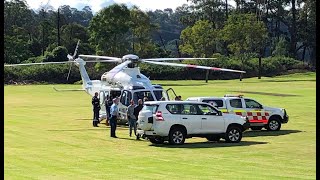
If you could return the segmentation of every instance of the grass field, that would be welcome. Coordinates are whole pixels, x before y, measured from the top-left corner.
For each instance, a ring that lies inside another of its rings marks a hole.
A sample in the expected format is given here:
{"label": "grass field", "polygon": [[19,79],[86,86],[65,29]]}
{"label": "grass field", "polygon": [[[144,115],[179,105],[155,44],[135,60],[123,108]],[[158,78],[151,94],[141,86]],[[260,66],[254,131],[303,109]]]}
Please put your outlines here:
{"label": "grass field", "polygon": [[[55,92],[50,85],[4,86],[4,179],[11,179],[153,179],[275,179],[316,179],[316,73],[305,73],[269,78],[263,77],[262,79],[252,78],[241,81],[235,80],[210,81],[206,83],[202,81],[152,81],[161,84],[166,88],[172,87],[184,99],[191,96],[221,96],[242,91],[278,93],[290,96],[278,96],[244,93],[245,96],[254,98],[264,105],[286,108],[289,116],[289,124],[284,124],[279,132],[257,131],[246,131],[241,143],[235,144],[230,144],[222,142],[216,143],[207,142],[205,138],[194,138],[186,140],[186,144],[181,146],[161,145],[152,145],[149,141],[143,140],[138,141],[133,137],[128,137],[128,129],[124,127],[118,127],[117,132],[118,139],[109,138],[110,129],[101,123],[99,128],[92,128],[92,119],[91,97],[84,92]],[[79,85],[54,85],[59,88],[79,88]]]}

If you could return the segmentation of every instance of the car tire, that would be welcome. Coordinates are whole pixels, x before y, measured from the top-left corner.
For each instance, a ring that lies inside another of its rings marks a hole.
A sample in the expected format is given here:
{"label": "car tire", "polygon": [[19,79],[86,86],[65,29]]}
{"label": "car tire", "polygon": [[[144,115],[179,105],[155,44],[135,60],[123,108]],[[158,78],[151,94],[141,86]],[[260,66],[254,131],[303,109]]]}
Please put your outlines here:
{"label": "car tire", "polygon": [[185,130],[181,128],[174,128],[170,130],[169,135],[169,143],[172,144],[176,145],[180,145],[184,144],[186,136]]}
{"label": "car tire", "polygon": [[264,127],[260,126],[252,126],[254,127],[250,127],[252,131],[253,130],[260,130]]}
{"label": "car tire", "polygon": [[205,138],[209,141],[217,141],[218,142],[219,141],[221,137],[214,135],[210,135],[212,136],[208,136]]}
{"label": "car tire", "polygon": [[281,127],[281,124],[279,120],[277,119],[270,119],[267,125],[266,129],[269,131],[279,131]]}
{"label": "car tire", "polygon": [[239,127],[235,126],[232,126],[228,128],[226,134],[225,133],[225,138],[226,142],[231,143],[237,143],[241,141],[242,137],[242,131]]}
{"label": "car tire", "polygon": [[149,140],[151,143],[156,144],[163,144],[164,143],[164,139],[160,137],[153,137],[151,138],[150,136]]}

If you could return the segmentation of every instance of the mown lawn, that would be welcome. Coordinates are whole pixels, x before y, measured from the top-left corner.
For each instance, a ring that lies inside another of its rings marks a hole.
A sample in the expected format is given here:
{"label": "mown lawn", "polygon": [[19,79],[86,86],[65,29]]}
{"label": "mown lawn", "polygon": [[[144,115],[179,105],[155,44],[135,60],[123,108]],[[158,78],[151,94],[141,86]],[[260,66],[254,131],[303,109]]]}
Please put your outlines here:
{"label": "mown lawn", "polygon": [[[186,140],[186,144],[181,146],[161,145],[153,145],[145,140],[136,141],[134,137],[129,138],[127,127],[118,127],[117,132],[118,139],[109,138],[110,129],[101,123],[99,128],[92,128],[92,119],[91,97],[84,92],[55,92],[50,85],[4,86],[4,179],[11,179],[316,179],[316,73],[304,73],[270,78],[264,77],[260,79],[254,78],[239,80],[204,81],[153,81],[153,83],[161,84],[166,88],[172,87],[183,99],[192,96],[222,96],[226,94],[234,94],[240,91],[260,92],[284,94],[289,96],[277,96],[247,93],[241,93],[255,99],[264,105],[275,107],[285,107],[290,118],[288,124],[284,124],[279,132],[257,131],[246,131],[241,143],[235,144],[230,144],[222,142],[216,143],[207,142],[205,138],[194,138]],[[59,88],[80,88],[80,85],[54,85]]]}

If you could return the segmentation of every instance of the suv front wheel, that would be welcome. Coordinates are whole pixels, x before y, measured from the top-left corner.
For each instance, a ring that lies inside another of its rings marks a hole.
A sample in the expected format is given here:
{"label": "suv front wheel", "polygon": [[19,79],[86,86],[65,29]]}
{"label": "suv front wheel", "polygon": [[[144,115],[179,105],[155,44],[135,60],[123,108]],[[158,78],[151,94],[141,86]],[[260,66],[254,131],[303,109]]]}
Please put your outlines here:
{"label": "suv front wheel", "polygon": [[185,140],[186,133],[185,132],[182,128],[180,128],[176,127],[177,128],[173,128],[171,131],[170,129],[169,136],[169,142],[170,144],[174,144],[179,145],[184,144]]}
{"label": "suv front wheel", "polygon": [[228,128],[226,134],[225,133],[225,138],[226,142],[237,143],[241,141],[242,137],[242,132],[240,128],[236,126],[232,126]]}
{"label": "suv front wheel", "polygon": [[267,125],[266,129],[269,131],[279,131],[281,127],[281,122],[280,124],[279,120],[275,119],[270,119]]}

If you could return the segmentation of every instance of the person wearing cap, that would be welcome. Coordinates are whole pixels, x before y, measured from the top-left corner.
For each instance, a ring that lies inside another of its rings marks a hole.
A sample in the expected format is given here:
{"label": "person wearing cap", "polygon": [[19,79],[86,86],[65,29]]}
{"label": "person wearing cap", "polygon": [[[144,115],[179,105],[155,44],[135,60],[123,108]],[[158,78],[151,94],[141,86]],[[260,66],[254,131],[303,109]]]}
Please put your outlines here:
{"label": "person wearing cap", "polygon": [[116,134],[117,120],[119,116],[119,112],[118,105],[119,101],[118,98],[114,98],[113,101],[113,103],[111,107],[110,108],[110,128],[111,128],[110,132],[110,136],[114,138],[117,138]]}

